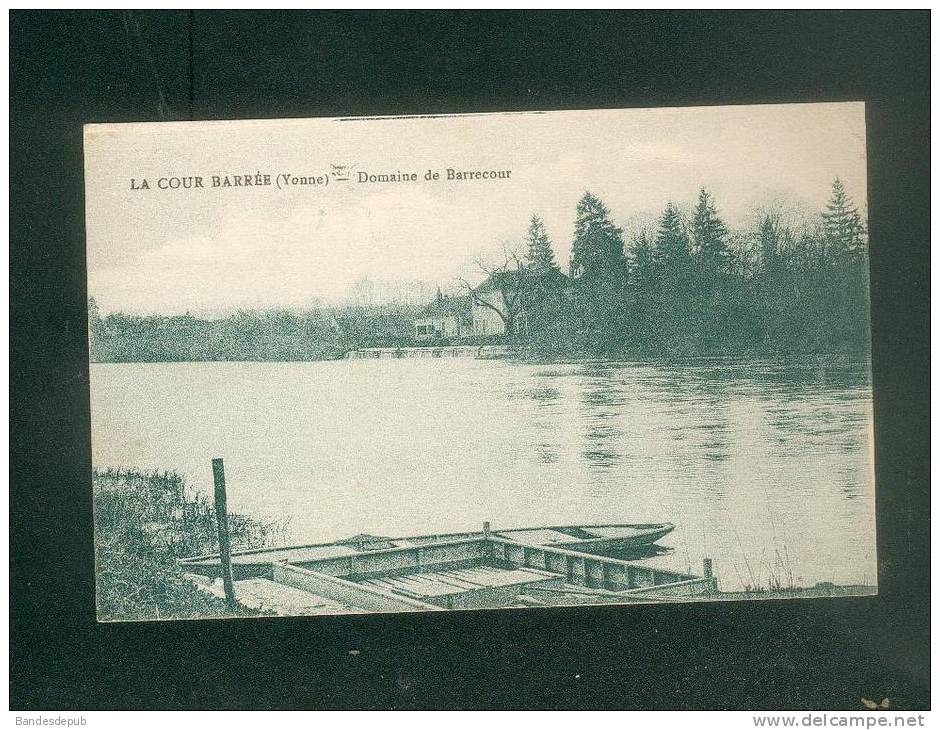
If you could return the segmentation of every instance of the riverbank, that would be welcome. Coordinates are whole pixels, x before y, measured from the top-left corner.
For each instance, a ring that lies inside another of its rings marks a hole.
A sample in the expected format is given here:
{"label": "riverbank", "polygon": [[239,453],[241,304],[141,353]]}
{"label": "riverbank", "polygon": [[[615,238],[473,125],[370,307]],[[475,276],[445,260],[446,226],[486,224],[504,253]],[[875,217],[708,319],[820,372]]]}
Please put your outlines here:
{"label": "riverbank", "polygon": [[612,321],[599,330],[600,324],[590,319],[578,325],[567,319],[513,338],[503,335],[431,342],[415,339],[415,322],[423,313],[422,307],[376,308],[352,307],[295,312],[278,310],[241,312],[221,319],[207,319],[189,315],[137,316],[114,313],[102,318],[92,302],[89,311],[89,352],[91,363],[184,362],[309,362],[342,359],[350,352],[371,349],[414,349],[450,347],[500,347],[524,357],[558,361],[589,359],[671,362],[705,357],[770,358],[791,362],[819,358],[861,362],[870,359],[868,330],[846,338],[837,330],[825,336],[818,333],[811,336],[797,328],[788,337],[706,337],[695,328],[681,337],[669,337],[657,331],[653,337]]}
{"label": "riverbank", "polygon": [[333,352],[325,356],[272,358],[260,357],[236,358],[162,359],[90,360],[92,364],[100,365],[220,363],[313,363],[357,359],[397,359],[419,357],[471,356],[486,359],[509,359],[526,363],[559,364],[598,362],[616,363],[637,363],[666,366],[690,364],[713,361],[749,361],[775,363],[780,365],[849,366],[867,365],[870,359],[868,352],[845,351],[839,352],[814,352],[758,351],[739,352],[719,351],[696,354],[679,354],[627,349],[611,353],[600,353],[583,350],[545,350],[530,345],[494,343],[479,345],[447,344],[430,345],[424,344],[366,347]]}
{"label": "riverbank", "polygon": [[[149,472],[110,469],[93,473],[95,523],[96,599],[99,621],[152,620],[263,615],[260,611],[242,607],[233,613],[223,600],[199,588],[184,577],[177,563],[178,558],[217,549],[214,508],[203,495],[191,492],[181,477],[173,472]],[[265,523],[243,515],[230,514],[233,545],[242,549],[273,546],[283,534],[283,527],[274,523]]]}

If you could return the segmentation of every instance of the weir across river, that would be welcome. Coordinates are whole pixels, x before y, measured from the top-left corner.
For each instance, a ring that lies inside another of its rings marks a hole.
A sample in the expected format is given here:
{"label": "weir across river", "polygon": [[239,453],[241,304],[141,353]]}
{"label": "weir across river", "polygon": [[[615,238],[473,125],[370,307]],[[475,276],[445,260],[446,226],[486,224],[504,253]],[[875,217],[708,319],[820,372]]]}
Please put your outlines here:
{"label": "weir across river", "polygon": [[502,357],[508,354],[510,348],[494,345],[456,345],[452,346],[381,348],[365,348],[349,351],[345,355],[345,359],[390,359],[423,358],[449,358],[458,357],[481,358],[495,358]]}

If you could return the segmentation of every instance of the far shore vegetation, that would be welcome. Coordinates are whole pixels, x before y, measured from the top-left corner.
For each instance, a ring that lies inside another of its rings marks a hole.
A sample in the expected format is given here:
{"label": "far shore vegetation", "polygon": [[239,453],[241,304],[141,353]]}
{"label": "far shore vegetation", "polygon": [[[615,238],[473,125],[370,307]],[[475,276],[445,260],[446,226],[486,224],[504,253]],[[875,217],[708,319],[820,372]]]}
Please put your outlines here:
{"label": "far shore vegetation", "polygon": [[[750,224],[736,229],[726,224],[712,195],[704,188],[689,209],[670,202],[655,223],[625,231],[614,223],[608,204],[586,191],[575,209],[570,262],[563,274],[539,216],[531,215],[524,243],[499,266],[480,269],[502,292],[502,304],[497,303],[505,333],[484,342],[504,345],[531,357],[671,358],[710,356],[829,356],[864,359],[869,349],[868,244],[862,217],[837,178],[828,202],[817,211],[786,211],[779,207],[752,211]],[[232,360],[292,361],[334,359],[358,348],[422,346],[415,338],[415,322],[428,314],[421,306],[317,307],[302,312],[281,310],[245,311],[213,321],[185,314],[172,316],[101,315],[93,299],[89,308],[91,359],[95,362],[223,361]],[[466,301],[492,306],[465,286]]]}
{"label": "far shore vegetation", "polygon": [[[151,620],[232,616],[224,600],[200,589],[183,575],[176,559],[219,552],[214,506],[205,495],[192,492],[178,473],[107,469],[93,471],[95,526],[96,583],[98,616],[105,620]],[[279,545],[285,540],[286,526],[237,514],[228,514],[233,549],[247,549]],[[239,615],[255,615],[252,610],[239,606]]]}

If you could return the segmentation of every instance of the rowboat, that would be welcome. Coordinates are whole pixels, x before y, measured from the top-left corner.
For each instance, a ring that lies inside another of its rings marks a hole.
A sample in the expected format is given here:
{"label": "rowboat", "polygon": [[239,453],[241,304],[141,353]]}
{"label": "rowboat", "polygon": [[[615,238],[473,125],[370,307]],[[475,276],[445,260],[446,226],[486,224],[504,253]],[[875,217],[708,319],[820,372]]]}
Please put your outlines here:
{"label": "rowboat", "polygon": [[586,553],[599,554],[610,551],[619,551],[651,545],[674,530],[675,526],[671,523],[645,524],[617,524],[551,527],[538,529],[524,528],[500,531],[496,534],[521,543],[543,545],[554,545]]}
{"label": "rowboat", "polygon": [[[364,533],[327,543],[306,544],[286,547],[239,550],[232,553],[232,564],[245,565],[272,562],[290,562],[344,556],[360,553],[419,547],[456,541],[479,540],[492,537],[534,547],[551,547],[597,555],[614,554],[646,548],[674,530],[673,523],[609,524],[530,527],[490,530],[490,523],[484,522],[482,531],[454,532],[402,537],[390,537]],[[213,559],[218,560],[218,555],[205,555],[184,559],[183,563],[198,563]]]}
{"label": "rowboat", "polygon": [[489,535],[528,545],[541,546],[554,546],[592,554],[602,554],[640,548],[651,545],[674,530],[675,526],[671,523],[577,525],[515,528],[490,531],[487,522],[482,532],[453,533],[394,538],[358,535],[339,544],[355,545],[358,550],[369,550],[422,545],[448,540],[477,538]]}

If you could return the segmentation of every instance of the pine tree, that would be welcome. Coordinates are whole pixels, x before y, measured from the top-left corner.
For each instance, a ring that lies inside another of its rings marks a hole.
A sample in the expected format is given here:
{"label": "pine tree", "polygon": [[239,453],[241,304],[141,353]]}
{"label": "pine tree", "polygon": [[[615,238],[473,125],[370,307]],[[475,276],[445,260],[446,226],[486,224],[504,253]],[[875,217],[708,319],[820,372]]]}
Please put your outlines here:
{"label": "pine tree", "polygon": [[690,253],[688,236],[685,231],[681,216],[676,206],[670,202],[667,206],[661,218],[653,252],[655,262],[667,275],[683,273],[687,267]]}
{"label": "pine tree", "polygon": [[728,229],[719,216],[708,192],[702,187],[693,215],[691,230],[695,255],[701,264],[704,272],[711,276],[727,271],[730,264],[730,253],[727,243]]}
{"label": "pine tree", "polygon": [[526,323],[529,335],[544,340],[552,329],[552,321],[558,317],[558,311],[561,304],[561,272],[555,260],[550,241],[540,218],[533,213],[527,233],[527,248],[524,267],[525,279],[523,305]]}
{"label": "pine tree", "polygon": [[826,209],[822,214],[824,235],[829,249],[838,256],[845,255],[859,254],[863,251],[864,245],[863,237],[864,228],[858,211],[847,194],[841,179],[836,178],[832,186],[832,193]]}
{"label": "pine tree", "polygon": [[572,277],[583,277],[589,280],[616,277],[624,272],[624,244],[622,230],[614,225],[610,218],[609,209],[601,200],[587,191],[576,206],[575,236],[572,249],[571,272]]}
{"label": "pine tree", "polygon": [[536,274],[543,274],[558,269],[549,238],[545,230],[543,222],[537,215],[533,214],[527,233],[527,246],[526,262],[530,271]]}
{"label": "pine tree", "polygon": [[631,247],[630,280],[635,291],[648,290],[652,285],[655,275],[655,263],[653,246],[644,227],[639,233],[634,236]]}

